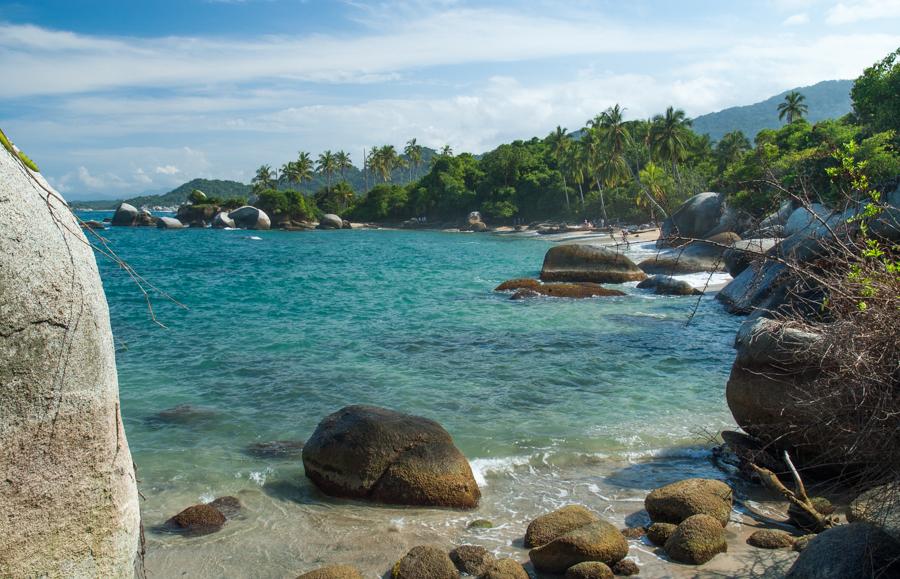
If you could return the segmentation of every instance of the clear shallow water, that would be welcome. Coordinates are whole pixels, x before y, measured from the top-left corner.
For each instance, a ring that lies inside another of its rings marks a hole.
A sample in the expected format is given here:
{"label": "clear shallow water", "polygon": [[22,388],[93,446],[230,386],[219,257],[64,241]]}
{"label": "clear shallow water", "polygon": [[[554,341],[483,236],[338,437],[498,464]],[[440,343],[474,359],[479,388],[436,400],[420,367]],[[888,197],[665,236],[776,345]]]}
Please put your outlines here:
{"label": "clear shallow water", "polygon": [[[583,300],[544,299],[516,301],[490,290],[506,278],[536,275],[549,243],[538,239],[403,231],[265,232],[113,228],[103,233],[123,259],[190,308],[185,310],[158,298],[153,305],[166,330],[150,322],[143,298],[123,271],[100,259],[116,340],[122,411],[144,496],[145,524],[152,527],[191,503],[225,494],[240,494],[248,505],[248,515],[213,537],[188,539],[151,534],[148,561],[165,576],[188,567],[192,576],[239,576],[244,568],[258,576],[290,576],[319,562],[350,560],[375,573],[417,541],[458,542],[466,520],[486,515],[502,526],[476,539],[514,556],[527,519],[558,504],[579,500],[620,520],[639,507],[645,490],[684,476],[715,476],[701,449],[704,434],[733,425],[723,397],[738,319],[725,314],[711,296],[705,296],[691,325],[684,325],[696,299],[652,296],[625,284],[626,297]],[[483,503],[476,514],[374,507],[324,499],[305,480],[299,460],[256,459],[243,452],[248,444],[279,439],[307,439],[323,416],[357,402],[385,406],[437,419],[452,435],[485,486]],[[205,413],[200,420],[177,425],[154,420],[156,413],[180,404],[191,404]],[[203,545],[210,558],[200,566],[197,548]],[[239,543],[242,557],[226,556]]]}

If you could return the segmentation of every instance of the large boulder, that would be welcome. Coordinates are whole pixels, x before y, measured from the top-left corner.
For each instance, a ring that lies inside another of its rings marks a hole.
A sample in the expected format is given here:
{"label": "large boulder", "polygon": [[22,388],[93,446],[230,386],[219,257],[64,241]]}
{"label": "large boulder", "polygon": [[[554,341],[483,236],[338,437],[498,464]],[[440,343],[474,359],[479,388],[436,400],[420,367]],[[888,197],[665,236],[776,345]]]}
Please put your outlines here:
{"label": "large boulder", "polygon": [[668,239],[675,238],[702,239],[719,226],[726,208],[723,194],[712,192],[706,192],[695,195],[686,201],[669,217],[662,223],[659,246],[663,247]]}
{"label": "large boulder", "polygon": [[648,277],[628,257],[621,253],[599,245],[581,244],[566,244],[553,247],[546,253],[540,277],[544,281],[590,282],[601,283],[623,283],[631,281],[640,281]]}
{"label": "large boulder", "polygon": [[878,528],[865,523],[852,523],[834,527],[819,534],[808,543],[786,575],[786,579],[869,579],[875,577],[900,577],[900,544]]}
{"label": "large boulder", "polygon": [[597,521],[568,532],[548,543],[529,552],[529,557],[537,570],[552,573],[561,574],[574,565],[586,561],[598,561],[611,565],[624,558],[628,552],[628,542],[616,527],[604,521]]}
{"label": "large boulder", "polygon": [[716,299],[723,303],[727,311],[736,314],[749,314],[758,308],[762,310],[775,311],[785,303],[786,297],[786,289],[789,282],[789,268],[785,265],[776,261],[765,259],[761,261],[752,262],[721,290],[716,295]]}
{"label": "large boulder", "polygon": [[236,224],[234,220],[229,216],[227,212],[223,211],[218,211],[215,215],[210,225],[214,228],[220,229],[229,228],[233,229],[236,228]]}
{"label": "large boulder", "polygon": [[865,522],[880,528],[900,542],[900,484],[888,484],[873,488],[863,493],[851,502],[847,518],[852,522]]}
{"label": "large boulder", "polygon": [[703,514],[697,514],[689,517],[680,523],[675,531],[665,543],[664,549],[669,557],[678,562],[697,565],[706,563],[716,555],[727,551],[726,535],[720,521],[713,517]]}
{"label": "large boulder", "polygon": [[394,565],[391,574],[392,579],[459,579],[459,573],[447,553],[438,547],[430,546],[418,546],[412,548],[405,556]]}
{"label": "large boulder", "polygon": [[549,513],[539,516],[528,525],[524,539],[524,546],[528,548],[539,547],[568,532],[589,524],[599,521],[600,519],[595,513],[580,505],[569,505]]}
{"label": "large boulder", "polygon": [[732,507],[733,495],[732,488],[720,480],[693,478],[676,482],[651,491],[645,499],[645,508],[653,521],[677,524],[696,514],[703,514],[713,517],[723,528],[729,520]]}
{"label": "large boulder", "polygon": [[306,475],[326,494],[343,497],[363,499],[384,503],[462,508],[474,508],[481,497],[468,461],[454,445],[451,436],[435,421],[373,406],[349,406],[327,417],[321,422],[303,449],[303,459]]}
{"label": "large boulder", "polygon": [[726,266],[722,255],[727,248],[716,242],[697,240],[684,245],[676,249],[661,251],[654,256],[641,261],[638,265],[640,269],[649,274],[659,274],[670,275],[674,273],[688,273],[724,271]]}
{"label": "large boulder", "polygon": [[236,227],[244,229],[263,230],[268,230],[271,226],[271,222],[269,216],[263,211],[255,207],[249,206],[243,206],[229,213],[228,217],[234,221]]}
{"label": "large boulder", "polygon": [[355,567],[347,565],[333,565],[331,566],[323,567],[303,574],[297,577],[297,579],[363,579],[361,572]]}
{"label": "large boulder", "polygon": [[318,229],[343,229],[343,220],[338,216],[334,214],[325,214],[319,221]]}
{"label": "large boulder", "polygon": [[112,218],[111,225],[116,226],[132,226],[137,223],[139,215],[138,209],[131,205],[123,202],[116,209]]}
{"label": "large boulder", "polygon": [[0,575],[11,577],[132,577],[139,540],[140,516],[133,464],[120,414],[114,348],[107,303],[92,249],[64,200],[40,175],[25,170],[17,158],[0,147],[0,441]]}
{"label": "large boulder", "polygon": [[211,222],[220,211],[217,206],[205,204],[197,205],[186,204],[179,207],[176,216],[179,221],[191,227],[204,227]]}
{"label": "large boulder", "polygon": [[157,222],[157,227],[161,229],[181,229],[185,227],[178,219],[169,217],[160,217]]}
{"label": "large boulder", "polygon": [[471,545],[463,545],[454,549],[449,553],[449,557],[460,572],[475,576],[481,576],[491,567],[496,563],[496,558],[485,548],[481,546]]}
{"label": "large boulder", "polygon": [[764,259],[768,251],[777,245],[780,240],[773,238],[765,238],[763,239],[755,239],[741,240],[736,242],[729,248],[724,251],[723,258],[726,271],[733,277],[737,276],[745,270],[752,263]]}
{"label": "large boulder", "polygon": [[695,288],[690,284],[683,280],[679,280],[670,276],[657,274],[637,284],[638,289],[652,289],[655,294],[666,295],[678,295],[682,296],[697,295],[702,295],[703,292]]}
{"label": "large boulder", "polygon": [[647,534],[648,539],[654,544],[658,546],[663,546],[666,542],[674,533],[678,525],[671,523],[658,522],[652,524],[648,527]]}
{"label": "large boulder", "polygon": [[826,220],[832,215],[833,211],[823,205],[814,202],[807,207],[799,207],[793,211],[784,224],[784,232],[787,237],[791,236],[801,232],[806,232],[816,227]]}

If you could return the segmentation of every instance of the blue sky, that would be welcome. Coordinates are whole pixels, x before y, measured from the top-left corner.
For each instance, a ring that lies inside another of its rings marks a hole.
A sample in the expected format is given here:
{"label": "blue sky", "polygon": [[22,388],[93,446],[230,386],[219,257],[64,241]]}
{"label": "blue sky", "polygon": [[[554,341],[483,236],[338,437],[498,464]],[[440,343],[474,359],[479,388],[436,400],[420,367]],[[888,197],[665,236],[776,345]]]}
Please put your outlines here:
{"label": "blue sky", "polygon": [[248,180],[259,164],[281,165],[303,150],[345,149],[358,161],[364,147],[386,143],[402,146],[410,137],[435,148],[449,143],[455,151],[482,152],[509,140],[547,134],[558,124],[573,130],[606,107],[621,102],[628,117],[647,117],[672,104],[694,116],[730,106],[759,101],[783,90],[828,79],[856,77],[867,66],[900,46],[900,0],[616,1],[596,0],[532,1],[403,0],[398,2],[354,0],[67,0],[0,2],[0,127],[40,165],[48,180],[69,198],[105,198],[164,191],[195,177]]}

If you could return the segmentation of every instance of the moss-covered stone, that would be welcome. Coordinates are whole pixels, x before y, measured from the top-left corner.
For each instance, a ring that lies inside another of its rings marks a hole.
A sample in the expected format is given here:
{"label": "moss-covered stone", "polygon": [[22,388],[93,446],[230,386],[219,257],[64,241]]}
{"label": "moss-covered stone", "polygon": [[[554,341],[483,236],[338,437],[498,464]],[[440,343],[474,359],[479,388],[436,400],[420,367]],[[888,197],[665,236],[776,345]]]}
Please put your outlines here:
{"label": "moss-covered stone", "polygon": [[420,579],[424,578],[435,579],[458,579],[459,573],[447,553],[435,546],[415,546],[405,556],[394,565],[391,575],[393,579]]}
{"label": "moss-covered stone", "polygon": [[484,519],[477,519],[467,524],[467,529],[490,529],[494,527],[494,525],[491,521]]}
{"label": "moss-covered stone", "polygon": [[604,521],[597,521],[569,532],[540,547],[533,549],[529,552],[529,557],[537,570],[552,573],[564,573],[569,567],[585,561],[599,561],[610,565],[624,558],[628,552],[628,543],[616,527]]}
{"label": "moss-covered stone", "polygon": [[170,529],[175,530],[192,535],[202,535],[212,533],[220,530],[226,521],[226,517],[216,508],[208,504],[199,504],[187,508],[177,514],[168,520],[167,525]]}
{"label": "moss-covered stone", "polygon": [[486,572],[496,561],[495,557],[482,546],[470,545],[462,545],[452,550],[449,554],[451,560],[460,572],[475,576],[480,576]]}
{"label": "moss-covered stone", "polygon": [[606,288],[598,284],[587,282],[578,282],[576,283],[547,283],[533,287],[520,289],[515,292],[511,298],[515,300],[523,299],[527,297],[533,297],[542,296],[564,298],[584,298],[618,296],[623,296],[627,294],[618,290],[614,290]]}
{"label": "moss-covered stone", "polygon": [[586,525],[600,520],[597,515],[582,505],[569,505],[549,513],[539,516],[528,525],[524,539],[524,546],[528,548],[539,547],[566,533]]}
{"label": "moss-covered stone", "polygon": [[574,565],[565,571],[565,579],[612,579],[614,575],[609,566],[604,563],[596,561],[589,561]]}
{"label": "moss-covered stone", "polygon": [[801,552],[806,549],[812,539],[813,539],[817,536],[814,534],[808,534],[800,537],[795,540],[793,544],[793,550],[797,552]]}
{"label": "moss-covered stone", "polygon": [[504,558],[496,561],[479,579],[530,579],[528,574],[520,563],[508,558]]}
{"label": "moss-covered stone", "polygon": [[630,576],[637,575],[640,573],[640,569],[635,561],[628,559],[624,559],[614,564],[611,568],[615,576]]}
{"label": "moss-covered stone", "polygon": [[705,563],[710,560],[717,554],[727,552],[727,544],[724,529],[719,520],[706,514],[698,514],[689,517],[682,522],[665,544],[664,548],[669,557],[678,562],[697,565]]}
{"label": "moss-covered stone", "polygon": [[538,280],[530,278],[514,278],[506,281],[497,286],[493,291],[512,291],[522,289],[532,289],[540,286],[541,282]]}
{"label": "moss-covered stone", "polygon": [[722,481],[696,478],[682,480],[654,490],[645,498],[645,507],[653,521],[677,524],[696,514],[704,514],[714,517],[724,528],[730,517],[733,498],[732,489]]}
{"label": "moss-covered stone", "polygon": [[646,534],[647,530],[644,526],[639,526],[637,527],[628,527],[621,530],[622,534],[628,539],[639,539]]}
{"label": "moss-covered stone", "polygon": [[657,546],[661,546],[665,545],[666,541],[670,538],[677,528],[677,525],[670,523],[653,523],[647,530],[647,536],[650,541]]}
{"label": "moss-covered stone", "polygon": [[754,531],[747,539],[747,543],[752,546],[765,549],[774,549],[791,548],[795,542],[795,538],[787,532],[781,530],[765,529]]}

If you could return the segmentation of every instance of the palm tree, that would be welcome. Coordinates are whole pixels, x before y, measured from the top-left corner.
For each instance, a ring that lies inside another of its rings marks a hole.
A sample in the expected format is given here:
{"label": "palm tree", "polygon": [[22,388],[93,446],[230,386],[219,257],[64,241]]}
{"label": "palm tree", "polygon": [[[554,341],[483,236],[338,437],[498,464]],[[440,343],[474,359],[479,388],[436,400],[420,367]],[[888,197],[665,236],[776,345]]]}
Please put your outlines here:
{"label": "palm tree", "polygon": [[665,115],[656,115],[653,119],[649,137],[650,144],[653,151],[659,158],[670,163],[677,180],[680,182],[680,177],[678,171],[678,163],[684,160],[687,155],[687,140],[689,136],[688,130],[692,123],[683,110],[668,106]]}
{"label": "palm tree", "polygon": [[784,102],[780,103],[777,108],[779,115],[779,120],[787,119],[787,124],[790,124],[806,115],[808,111],[808,107],[804,102],[806,97],[797,91],[791,91],[785,97]]}
{"label": "palm tree", "polygon": [[290,161],[282,165],[281,172],[282,178],[286,180],[289,184],[298,182],[296,171],[296,162]]}
{"label": "palm tree", "polygon": [[[643,186],[642,191],[645,195],[637,195],[635,199],[636,204],[640,207],[649,206],[651,213],[651,219],[656,220],[653,211],[654,207],[659,208],[661,203],[666,203],[667,199],[666,184],[667,176],[663,168],[650,161],[639,173],[640,180]],[[646,203],[650,201],[653,203]]]}
{"label": "palm tree", "polygon": [[334,154],[329,150],[327,150],[320,154],[317,161],[317,166],[316,168],[319,173],[324,175],[326,179],[326,184],[329,189],[331,188],[331,178],[336,169],[336,159]]}
{"label": "palm tree", "polygon": [[308,152],[300,151],[298,154],[298,158],[294,164],[294,171],[297,182],[299,184],[303,182],[312,180],[314,171],[314,165],[311,156]]}
{"label": "palm tree", "polygon": [[[555,130],[547,138],[547,142],[550,147],[550,151],[557,164],[558,168],[563,180],[567,211],[570,207],[565,172],[571,141],[567,133],[567,129],[557,126]],[[582,209],[584,206],[583,194],[582,196]]]}
{"label": "palm tree", "polygon": [[450,145],[446,143],[442,148],[440,152],[440,155],[450,157],[452,157],[454,153]]}
{"label": "palm tree", "polygon": [[738,160],[746,151],[750,150],[751,146],[749,141],[742,131],[738,130],[726,133],[717,144],[715,149],[715,153],[718,160],[719,170],[722,171],[729,165]]}
{"label": "palm tree", "polygon": [[410,166],[410,182],[413,178],[412,176],[414,171],[415,176],[418,177],[418,169],[421,164],[422,158],[422,147],[416,143],[418,139],[414,138],[408,141],[404,149],[404,154],[409,162]]}
{"label": "palm tree", "polygon": [[590,127],[586,128],[581,140],[582,154],[585,160],[588,172],[593,174],[595,182],[597,186],[601,204],[601,212],[604,225],[608,222],[608,218],[605,205],[605,198],[601,181],[601,175],[604,171],[604,167],[602,130],[598,121]]}
{"label": "palm tree", "polygon": [[346,181],[345,172],[353,167],[350,155],[342,150],[336,153],[335,158],[335,166],[341,176],[341,181]]}
{"label": "palm tree", "polygon": [[381,175],[383,182],[387,182],[391,180],[393,170],[402,165],[402,161],[399,157],[395,148],[393,145],[384,145],[373,149],[372,160],[372,168]]}
{"label": "palm tree", "polygon": [[273,174],[271,166],[267,165],[262,165],[257,169],[256,173],[251,182],[254,184],[254,189],[263,190],[272,188],[273,182]]}

